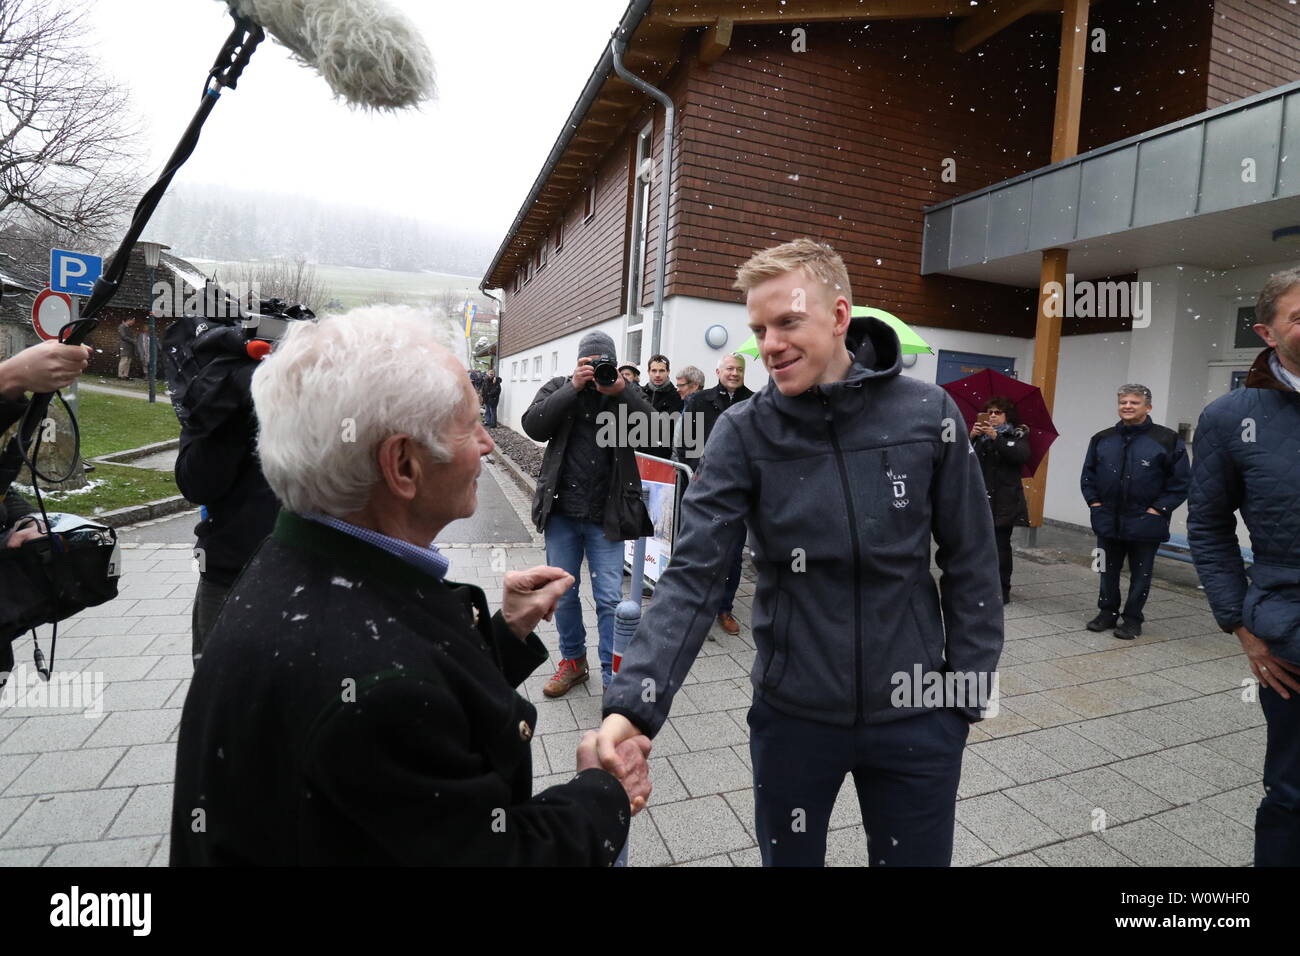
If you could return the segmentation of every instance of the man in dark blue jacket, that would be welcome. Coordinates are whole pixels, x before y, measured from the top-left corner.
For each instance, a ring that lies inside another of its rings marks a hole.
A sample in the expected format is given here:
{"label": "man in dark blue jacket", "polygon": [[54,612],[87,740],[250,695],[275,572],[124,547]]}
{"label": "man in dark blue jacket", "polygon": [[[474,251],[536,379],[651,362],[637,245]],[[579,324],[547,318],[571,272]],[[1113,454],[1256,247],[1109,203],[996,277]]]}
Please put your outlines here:
{"label": "man in dark blue jacket", "polygon": [[[1212,402],[1201,415],[1194,441],[1194,465],[1189,503],[1188,536],[1195,565],[1219,627],[1238,637],[1260,689],[1259,698],[1268,726],[1263,781],[1266,794],[1256,813],[1255,866],[1300,866],[1300,394],[1300,268],[1272,275],[1257,297],[1255,330],[1269,346],[1254,361],[1243,386]],[[1254,561],[1248,579],[1236,531],[1235,512],[1239,510],[1249,532]]]}
{"label": "man in dark blue jacket", "polygon": [[[1119,422],[1092,437],[1082,470],[1081,490],[1091,510],[1091,520],[1101,554],[1099,614],[1085,625],[1091,631],[1113,630],[1117,638],[1134,640],[1140,633],[1157,549],[1169,536],[1170,514],[1186,500],[1189,472],[1185,445],[1175,432],[1150,420],[1152,393],[1144,385],[1128,384],[1118,389]],[[1130,570],[1129,594],[1119,621],[1120,599],[1119,573],[1126,559]]]}

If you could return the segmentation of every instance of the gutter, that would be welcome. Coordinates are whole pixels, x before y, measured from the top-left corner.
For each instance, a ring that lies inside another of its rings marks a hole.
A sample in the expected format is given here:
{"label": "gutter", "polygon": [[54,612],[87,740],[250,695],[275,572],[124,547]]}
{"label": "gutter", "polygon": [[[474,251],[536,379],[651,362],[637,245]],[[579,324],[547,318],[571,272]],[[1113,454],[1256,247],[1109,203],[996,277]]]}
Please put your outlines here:
{"label": "gutter", "polygon": [[[591,106],[598,97],[605,81],[614,68],[611,47],[607,47],[593,71],[566,122],[564,130],[553,146],[537,178],[485,273],[479,287],[480,291],[485,291],[488,278],[496,269],[520,227],[573,138]],[[654,0],[632,0],[614,33],[625,40],[637,31]]]}
{"label": "gutter", "polygon": [[[675,106],[671,96],[628,71],[622,59],[627,47],[626,38],[616,33],[611,41],[612,61],[618,76],[638,90],[652,97],[665,108],[665,128],[660,191],[660,211],[651,337],[649,355],[660,353],[660,344],[665,285],[666,259],[675,139]],[[641,303],[637,301],[636,306],[640,310]]]}

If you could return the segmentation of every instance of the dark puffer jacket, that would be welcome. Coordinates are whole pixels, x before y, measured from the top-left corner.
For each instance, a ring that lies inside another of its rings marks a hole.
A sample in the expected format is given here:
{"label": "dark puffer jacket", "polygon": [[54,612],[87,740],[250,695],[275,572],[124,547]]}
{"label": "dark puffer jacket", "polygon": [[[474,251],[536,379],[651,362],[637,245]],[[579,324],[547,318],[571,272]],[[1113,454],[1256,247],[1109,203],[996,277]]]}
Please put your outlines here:
{"label": "dark puffer jacket", "polygon": [[1015,427],[994,438],[976,438],[973,445],[979,460],[992,512],[994,527],[1028,526],[1027,504],[1021,479],[1021,471],[1031,452],[1026,429]]}
{"label": "dark puffer jacket", "polygon": [[[1215,400],[1202,412],[1194,440],[1194,464],[1189,502],[1188,535],[1195,565],[1219,627],[1230,633],[1240,624],[1271,645],[1275,654],[1300,663],[1300,395],[1278,379],[1270,367],[1271,348],[1256,359],[1243,386]],[[1240,512],[1249,533],[1254,559],[1248,579],[1236,531],[1236,511]]]}
{"label": "dark puffer jacket", "polygon": [[[1186,499],[1190,472],[1184,443],[1175,432],[1148,419],[1140,425],[1118,424],[1094,435],[1089,446],[1081,476],[1081,491],[1091,510],[1092,529],[1099,537],[1126,540],[1162,542],[1168,540],[1170,516]],[[1161,514],[1150,514],[1151,507]],[[1099,501],[1100,507],[1090,506]]]}

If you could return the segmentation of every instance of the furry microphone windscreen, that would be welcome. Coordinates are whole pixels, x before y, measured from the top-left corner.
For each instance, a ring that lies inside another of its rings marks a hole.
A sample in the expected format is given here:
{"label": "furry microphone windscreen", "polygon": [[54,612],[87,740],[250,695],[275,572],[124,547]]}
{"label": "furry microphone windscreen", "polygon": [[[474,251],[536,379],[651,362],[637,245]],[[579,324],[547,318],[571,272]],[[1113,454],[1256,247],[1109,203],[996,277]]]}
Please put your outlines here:
{"label": "furry microphone windscreen", "polygon": [[305,64],[318,71],[336,94],[352,105],[383,110],[414,106],[435,96],[435,72],[432,57],[420,33],[407,17],[379,0],[222,0],[236,13],[260,25]]}

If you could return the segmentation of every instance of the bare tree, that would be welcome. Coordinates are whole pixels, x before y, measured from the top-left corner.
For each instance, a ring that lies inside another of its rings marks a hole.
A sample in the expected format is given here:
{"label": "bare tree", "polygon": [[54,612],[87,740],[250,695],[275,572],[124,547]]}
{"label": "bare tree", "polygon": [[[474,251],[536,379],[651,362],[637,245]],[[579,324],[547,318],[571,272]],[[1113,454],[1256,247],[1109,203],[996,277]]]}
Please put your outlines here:
{"label": "bare tree", "polygon": [[239,283],[240,291],[255,290],[263,298],[281,298],[287,305],[302,304],[319,313],[333,298],[333,294],[319,277],[314,265],[301,256],[293,261],[281,259],[242,263],[233,279]]}
{"label": "bare tree", "polygon": [[86,239],[103,238],[133,205],[139,190],[135,171],[137,128],[128,118],[126,94],[96,70],[83,5],[74,5],[66,0],[3,0],[0,4],[0,226],[11,225],[20,218],[43,221]]}

